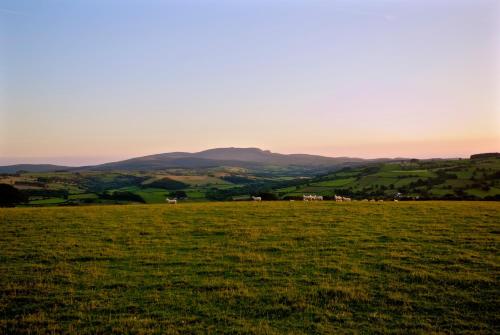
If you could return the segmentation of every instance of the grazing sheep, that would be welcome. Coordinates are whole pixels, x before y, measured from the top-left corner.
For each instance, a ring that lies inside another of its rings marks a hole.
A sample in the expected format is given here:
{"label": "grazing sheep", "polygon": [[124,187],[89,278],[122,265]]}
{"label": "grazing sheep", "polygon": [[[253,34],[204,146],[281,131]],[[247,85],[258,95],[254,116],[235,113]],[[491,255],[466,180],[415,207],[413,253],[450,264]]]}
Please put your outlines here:
{"label": "grazing sheep", "polygon": [[303,201],[321,201],[323,200],[323,196],[313,195],[303,195]]}
{"label": "grazing sheep", "polygon": [[263,198],[259,197],[252,196],[252,200],[255,201],[261,201],[262,199]]}
{"label": "grazing sheep", "polygon": [[398,202],[398,200],[396,199],[394,199],[394,202]]}
{"label": "grazing sheep", "polygon": [[172,199],[166,198],[166,202],[169,204],[177,204],[177,199]]}
{"label": "grazing sheep", "polygon": [[315,197],[314,195],[303,195],[303,201],[313,201]]}

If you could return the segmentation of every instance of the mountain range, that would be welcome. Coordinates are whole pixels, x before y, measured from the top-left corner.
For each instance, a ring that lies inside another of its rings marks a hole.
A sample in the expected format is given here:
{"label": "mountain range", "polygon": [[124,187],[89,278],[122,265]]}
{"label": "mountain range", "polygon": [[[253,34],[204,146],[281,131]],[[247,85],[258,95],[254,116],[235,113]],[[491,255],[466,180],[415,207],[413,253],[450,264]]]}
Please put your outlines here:
{"label": "mountain range", "polygon": [[205,168],[223,166],[250,168],[262,168],[266,166],[295,166],[307,168],[336,167],[335,166],[357,165],[361,163],[387,161],[391,159],[383,158],[370,160],[366,159],[346,157],[329,157],[317,155],[301,154],[282,154],[256,148],[240,148],[231,147],[227,148],[216,148],[193,153],[185,152],[172,152],[138,157],[120,161],[88,166],[74,167],[46,164],[20,164],[4,166],[0,166],[0,173],[14,173],[21,170],[31,172],[46,172],[64,170],[76,171],[83,170],[105,171],[110,170],[152,170],[172,168]]}

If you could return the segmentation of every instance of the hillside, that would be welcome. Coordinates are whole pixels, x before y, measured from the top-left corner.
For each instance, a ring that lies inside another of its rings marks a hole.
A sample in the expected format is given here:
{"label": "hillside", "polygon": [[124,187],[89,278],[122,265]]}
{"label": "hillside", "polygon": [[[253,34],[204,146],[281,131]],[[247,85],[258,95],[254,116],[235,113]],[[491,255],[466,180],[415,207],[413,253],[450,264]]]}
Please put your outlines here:
{"label": "hillside", "polygon": [[377,164],[371,164],[361,167],[347,167],[337,171],[305,181],[302,184],[276,190],[281,197],[290,198],[299,197],[306,193],[311,193],[329,196],[339,194],[360,199],[364,198],[387,199],[395,198],[404,199],[490,199],[500,199],[500,157],[488,156],[477,156],[473,159],[447,160],[411,160],[407,161]]}

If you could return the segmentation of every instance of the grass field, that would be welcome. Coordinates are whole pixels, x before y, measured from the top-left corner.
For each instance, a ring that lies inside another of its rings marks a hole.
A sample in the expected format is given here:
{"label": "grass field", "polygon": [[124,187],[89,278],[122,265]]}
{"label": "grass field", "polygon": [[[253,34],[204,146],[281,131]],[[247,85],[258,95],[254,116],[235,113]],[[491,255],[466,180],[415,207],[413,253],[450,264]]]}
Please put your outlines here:
{"label": "grass field", "polygon": [[271,334],[332,333],[477,333],[492,334],[500,332],[499,280],[500,272],[500,203],[486,202],[312,203],[294,202],[191,203],[174,205],[140,205],[22,208],[0,209],[0,334],[70,333],[75,334],[126,333],[142,334],[183,333],[240,333]]}

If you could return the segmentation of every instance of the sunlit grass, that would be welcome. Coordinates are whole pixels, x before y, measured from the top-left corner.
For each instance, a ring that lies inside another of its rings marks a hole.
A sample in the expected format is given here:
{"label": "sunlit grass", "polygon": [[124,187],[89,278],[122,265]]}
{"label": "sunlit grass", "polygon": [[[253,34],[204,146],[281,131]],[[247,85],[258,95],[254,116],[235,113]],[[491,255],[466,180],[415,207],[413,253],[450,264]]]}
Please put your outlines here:
{"label": "sunlit grass", "polygon": [[497,333],[498,327],[500,204],[480,202],[306,203],[296,202],[265,203],[198,203],[171,205],[86,206],[66,208],[26,208],[0,209],[0,333],[64,333],[83,334],[108,333],[253,333],[260,334],[374,332],[419,333]]}

